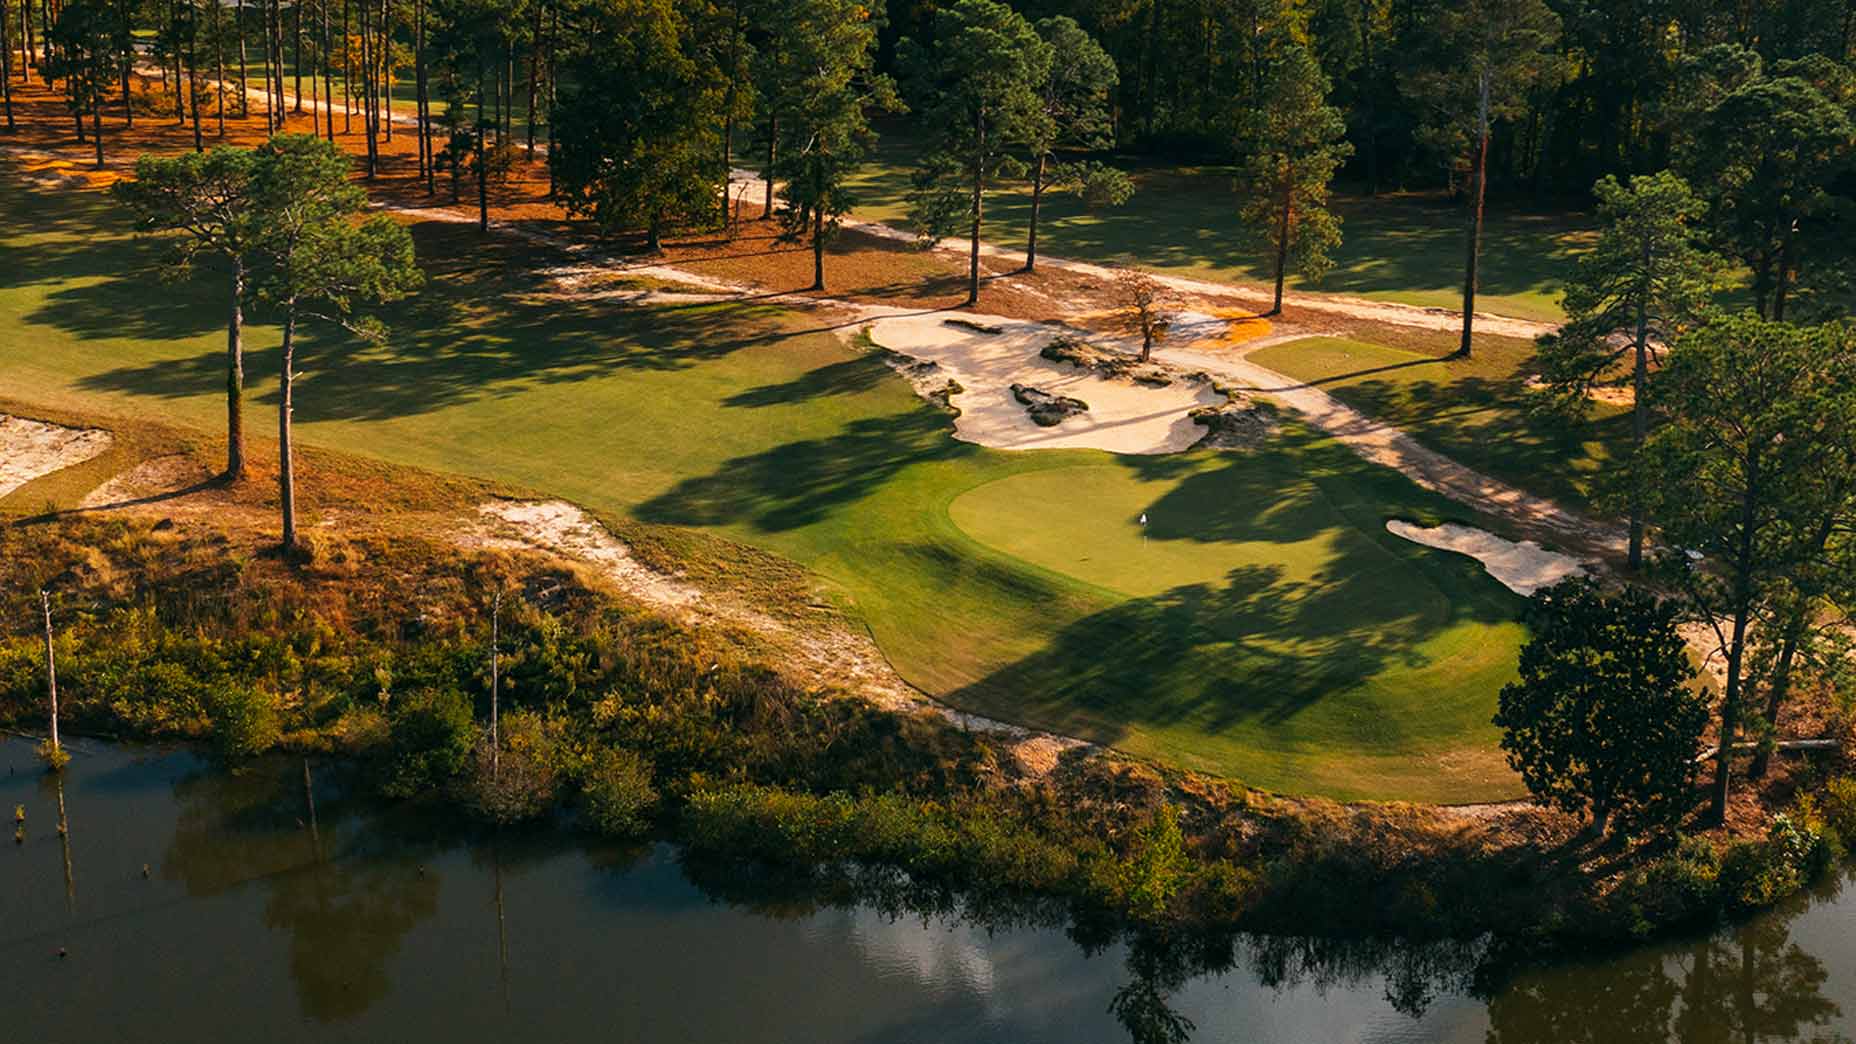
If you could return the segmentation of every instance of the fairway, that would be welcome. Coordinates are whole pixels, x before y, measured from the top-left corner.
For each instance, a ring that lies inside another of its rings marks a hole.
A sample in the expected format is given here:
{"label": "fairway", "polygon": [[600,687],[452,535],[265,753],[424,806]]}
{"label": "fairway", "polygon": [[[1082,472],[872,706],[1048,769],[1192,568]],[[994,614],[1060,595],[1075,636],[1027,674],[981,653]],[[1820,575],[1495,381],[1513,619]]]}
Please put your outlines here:
{"label": "fairway", "polygon": [[[1073,194],[1051,193],[1044,198],[1040,219],[1040,252],[1067,259],[1132,264],[1215,280],[1265,283],[1271,276],[1262,248],[1245,241],[1237,216],[1236,167],[1154,167],[1130,164],[1136,192],[1124,207],[1089,209]],[[1334,269],[1316,285],[1291,275],[1289,286],[1430,307],[1460,309],[1465,225],[1465,210],[1439,197],[1393,193],[1372,197],[1336,193],[1334,209],[1342,222],[1343,243],[1334,253]],[[1578,256],[1591,242],[1591,231],[1576,218],[1492,211],[1485,222],[1477,309],[1524,319],[1563,320],[1559,296]],[[876,150],[877,160],[858,178],[858,216],[907,228],[910,178],[919,147],[903,133],[885,133]],[[1012,251],[1023,250],[1030,213],[1029,185],[1016,181],[985,196],[985,240]]]}
{"label": "fairway", "polygon": [[[1494,747],[1493,698],[1515,663],[1518,602],[1469,560],[1411,545],[1384,532],[1387,517],[1472,520],[1460,509],[1292,424],[1264,450],[1126,458],[1093,451],[996,452],[953,440],[948,416],[918,400],[879,360],[848,347],[815,316],[737,304],[640,308],[560,297],[521,249],[452,224],[414,226],[428,287],[386,314],[392,337],[372,348],[319,333],[304,342],[296,418],[305,443],[524,485],[643,523],[700,529],[777,552],[813,569],[825,591],[863,619],[905,678],[960,707],[1088,738],[1276,790],[1337,796],[1460,801],[1512,796],[1520,789]],[[215,431],[223,420],[219,287],[201,278],[150,291],[164,246],[132,235],[104,197],[47,192],[7,179],[12,218],[0,233],[0,387],[9,399],[72,411],[150,418]],[[251,427],[266,431],[276,388],[276,330],[257,324],[250,331]],[[317,476],[301,476],[313,509]]]}
{"label": "fairway", "polygon": [[1468,359],[1448,359],[1351,339],[1318,337],[1269,346],[1250,354],[1250,361],[1298,381],[1313,384],[1356,409],[1411,433],[1424,444],[1479,471],[1572,506],[1589,507],[1596,492],[1594,477],[1629,442],[1629,411],[1619,406],[1596,404],[1585,422],[1568,423],[1531,412],[1535,402],[1526,384],[1535,366],[1532,345],[1505,339],[1490,339]]}

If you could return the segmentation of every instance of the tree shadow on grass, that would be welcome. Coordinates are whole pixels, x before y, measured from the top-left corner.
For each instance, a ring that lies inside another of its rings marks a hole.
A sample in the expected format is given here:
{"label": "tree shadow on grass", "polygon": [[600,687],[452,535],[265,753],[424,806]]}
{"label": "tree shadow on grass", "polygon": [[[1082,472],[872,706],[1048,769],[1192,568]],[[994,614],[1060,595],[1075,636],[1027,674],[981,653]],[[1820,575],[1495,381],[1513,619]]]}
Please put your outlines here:
{"label": "tree shadow on grass", "polygon": [[[685,369],[791,335],[761,308],[730,304],[666,308],[633,308],[563,297],[545,276],[509,267],[500,255],[482,250],[453,224],[433,222],[412,226],[428,281],[423,291],[379,311],[388,326],[387,342],[370,347],[324,325],[302,329],[297,369],[310,377],[299,399],[299,418],[306,421],[383,419],[429,412],[474,399],[513,394],[533,385],[570,383],[629,370],[666,371]],[[216,349],[186,357],[120,367],[81,379],[81,389],[173,398],[210,393],[224,384],[224,355]],[[132,308],[137,285],[145,285],[147,273],[125,272],[68,286],[27,320],[56,326],[84,338],[122,335],[105,325]],[[174,316],[146,312],[129,333],[148,339],[180,339],[218,328],[219,318],[203,324],[202,293],[197,287],[188,308],[174,309]],[[248,351],[248,371],[253,378],[278,372],[276,348]],[[253,320],[269,318],[255,309]]]}
{"label": "tree shadow on grass", "polygon": [[[1062,732],[1114,742],[1128,725],[1192,728],[1213,735],[1241,726],[1286,730],[1296,717],[1330,697],[1346,697],[1388,670],[1432,667],[1431,641],[1459,628],[1499,626],[1514,621],[1520,602],[1500,590],[1473,560],[1413,546],[1383,531],[1388,515],[1428,501],[1400,475],[1368,464],[1339,445],[1290,427],[1276,449],[1221,456],[1218,464],[1186,475],[1146,506],[1146,540],[1245,545],[1280,545],[1281,552],[1232,569],[1218,581],[1185,584],[1088,613],[1056,627],[1042,649],[1004,665],[949,696],[950,701]],[[1349,728],[1383,746],[1395,746],[1403,727],[1394,713]],[[1164,458],[1133,457],[1118,462],[1138,471],[1168,472],[1181,466]]]}
{"label": "tree shadow on grass", "polygon": [[915,464],[950,459],[973,452],[972,448],[947,437],[945,418],[924,408],[850,421],[840,432],[829,437],[800,440],[729,460],[711,474],[682,480],[673,488],[637,507],[635,514],[644,522],[697,526],[747,524],[765,532],[782,532],[818,522],[847,504],[876,493],[900,471]]}

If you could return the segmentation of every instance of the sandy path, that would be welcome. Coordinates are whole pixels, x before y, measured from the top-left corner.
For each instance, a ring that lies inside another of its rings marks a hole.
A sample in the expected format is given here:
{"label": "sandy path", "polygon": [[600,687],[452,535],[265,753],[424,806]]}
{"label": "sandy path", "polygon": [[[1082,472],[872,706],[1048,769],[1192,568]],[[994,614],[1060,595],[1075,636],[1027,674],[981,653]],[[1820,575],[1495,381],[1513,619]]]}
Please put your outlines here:
{"label": "sandy path", "polygon": [[43,423],[0,413],[0,497],[4,497],[34,479],[91,459],[106,451],[113,441],[109,433],[98,429],[78,429]]}
{"label": "sandy path", "polygon": [[1155,354],[1176,365],[1201,369],[1293,408],[1310,423],[1369,460],[1397,470],[1425,488],[1483,512],[1504,519],[1550,543],[1587,552],[1616,553],[1623,549],[1628,535],[1619,527],[1603,525],[1545,498],[1524,491],[1476,471],[1426,447],[1404,431],[1363,414],[1318,388],[1304,384],[1251,362],[1245,355],[1162,348]]}

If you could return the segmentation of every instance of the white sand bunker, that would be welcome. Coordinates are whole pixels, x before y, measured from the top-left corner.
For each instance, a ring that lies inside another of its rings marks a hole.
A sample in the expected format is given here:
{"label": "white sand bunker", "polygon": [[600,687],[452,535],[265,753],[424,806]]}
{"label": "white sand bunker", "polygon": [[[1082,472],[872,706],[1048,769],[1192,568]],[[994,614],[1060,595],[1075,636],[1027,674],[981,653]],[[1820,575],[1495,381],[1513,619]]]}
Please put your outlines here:
{"label": "white sand bunker", "polygon": [[688,606],[701,600],[701,593],[685,583],[645,566],[634,558],[628,545],[577,506],[563,501],[525,501],[499,500],[479,505],[481,514],[508,523],[521,536],[517,542],[483,541],[486,546],[527,546],[543,548],[589,562],[635,596],[660,607]]}
{"label": "white sand bunker", "polygon": [[[1038,352],[1064,333],[1045,324],[988,316],[957,316],[951,325],[945,313],[898,313],[871,320],[870,335],[877,344],[900,354],[937,365],[931,380],[916,381],[918,389],[943,388],[949,378],[962,388],[951,395],[951,405],[961,412],[955,421],[955,436],[965,441],[1008,450],[1091,448],[1126,454],[1156,454],[1183,451],[1202,439],[1206,431],[1187,415],[1193,408],[1223,403],[1226,399],[1203,382],[1178,380],[1163,388],[1104,378],[1073,366],[1042,359]],[[1085,402],[1087,409],[1047,427],[1035,423],[1011,390],[1014,384]]]}
{"label": "white sand bunker", "polygon": [[91,459],[106,451],[113,441],[109,433],[98,429],[76,429],[0,414],[0,498],[5,496],[34,479]]}
{"label": "white sand bunker", "polygon": [[1545,549],[1532,541],[1513,542],[1477,528],[1448,522],[1434,528],[1426,528],[1401,520],[1387,520],[1386,527],[1393,534],[1422,545],[1467,555],[1480,561],[1491,576],[1514,592],[1525,597],[1568,578],[1586,573],[1585,565],[1570,556]]}

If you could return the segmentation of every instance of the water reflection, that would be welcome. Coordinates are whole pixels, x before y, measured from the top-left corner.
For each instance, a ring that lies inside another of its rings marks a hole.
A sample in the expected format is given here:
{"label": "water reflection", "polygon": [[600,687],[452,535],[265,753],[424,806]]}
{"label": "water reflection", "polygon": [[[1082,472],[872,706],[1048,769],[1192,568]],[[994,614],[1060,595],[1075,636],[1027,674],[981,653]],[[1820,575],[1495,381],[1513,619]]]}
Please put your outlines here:
{"label": "water reflection", "polygon": [[[1061,905],[1020,896],[957,894],[878,869],[847,867],[801,873],[695,859],[664,847],[590,844],[553,829],[492,833],[428,814],[377,806],[335,766],[275,762],[235,775],[202,768],[183,755],[143,758],[104,748],[78,760],[67,777],[0,776],[0,799],[32,805],[34,835],[0,871],[0,975],[23,999],[8,1021],[56,1040],[120,1040],[128,1018],[146,1039],[498,1039],[608,1035],[630,1040],[1021,1041],[1426,1040],[1616,1044],[1676,1040],[1700,1044],[1849,1039],[1841,1004],[1856,985],[1855,901],[1822,897],[1729,932],[1577,965],[1506,971],[1482,943],[1409,944],[1255,936],[1130,937]],[[23,744],[0,744],[0,764],[12,765]],[[77,864],[86,866],[86,903],[77,904]],[[74,961],[44,960],[70,941]]]}

